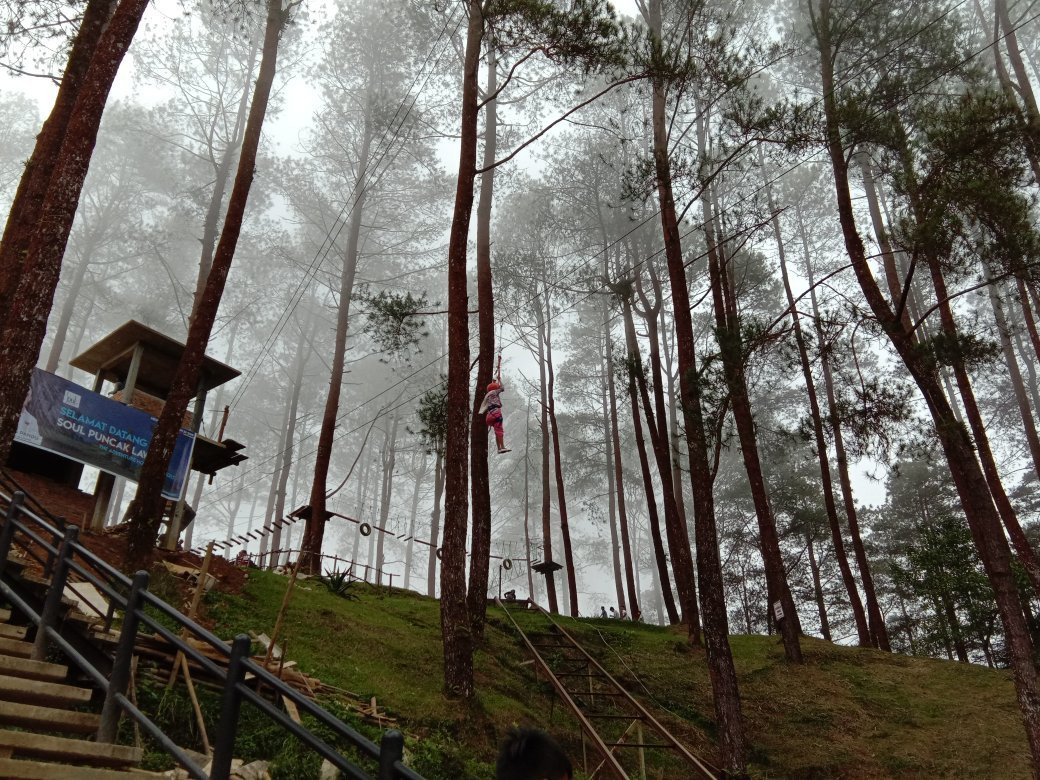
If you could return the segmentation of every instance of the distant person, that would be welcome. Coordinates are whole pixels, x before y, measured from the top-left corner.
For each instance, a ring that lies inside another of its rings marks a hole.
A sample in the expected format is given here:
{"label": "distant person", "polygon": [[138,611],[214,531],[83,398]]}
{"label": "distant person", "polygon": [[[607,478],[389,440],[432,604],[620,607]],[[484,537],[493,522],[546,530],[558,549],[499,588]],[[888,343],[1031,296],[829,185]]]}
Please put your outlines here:
{"label": "distant person", "polygon": [[605,606],[601,606],[601,610],[600,615],[601,618],[606,618],[608,617],[607,612]]}
{"label": "distant person", "polygon": [[501,748],[496,765],[496,780],[573,780],[573,767],[565,752],[555,740],[544,732],[533,729],[519,729],[513,728],[509,733]]}
{"label": "distant person", "polygon": [[613,619],[617,619],[618,615],[614,607],[612,605],[610,608],[610,612],[609,617]]}
{"label": "distant person", "polygon": [[629,619],[625,608],[621,606],[620,611],[620,619],[625,620]]}

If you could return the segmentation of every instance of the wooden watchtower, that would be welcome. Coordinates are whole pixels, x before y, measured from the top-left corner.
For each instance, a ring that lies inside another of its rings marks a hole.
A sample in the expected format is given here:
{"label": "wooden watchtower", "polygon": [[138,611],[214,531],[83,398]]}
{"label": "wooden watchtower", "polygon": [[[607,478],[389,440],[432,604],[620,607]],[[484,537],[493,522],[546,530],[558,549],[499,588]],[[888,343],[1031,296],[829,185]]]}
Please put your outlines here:
{"label": "wooden watchtower", "polygon": [[[108,334],[71,360],[69,364],[94,376],[93,392],[109,395],[113,399],[158,417],[169,394],[178,363],[185,348],[185,344],[131,319]],[[222,469],[246,460],[243,444],[223,437],[223,423],[218,434],[204,435],[201,431],[208,392],[241,375],[239,371],[217,360],[206,357],[201,370],[193,409],[184,416],[183,427],[197,434],[191,462],[191,470],[212,476]],[[109,511],[115,476],[101,471],[95,487],[93,512],[90,523],[91,530],[100,530]],[[169,512],[164,544],[170,550],[176,546],[185,516],[194,512],[183,496]],[[113,387],[106,393],[106,383]]]}

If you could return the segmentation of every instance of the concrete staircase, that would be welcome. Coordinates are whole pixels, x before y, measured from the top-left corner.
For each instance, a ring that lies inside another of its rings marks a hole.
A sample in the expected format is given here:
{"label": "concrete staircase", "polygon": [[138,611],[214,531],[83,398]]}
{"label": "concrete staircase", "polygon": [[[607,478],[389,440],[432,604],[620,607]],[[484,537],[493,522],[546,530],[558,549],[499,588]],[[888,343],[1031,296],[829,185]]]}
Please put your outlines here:
{"label": "concrete staircase", "polygon": [[91,740],[99,725],[99,715],[88,710],[94,690],[68,684],[69,671],[66,665],[30,660],[32,644],[24,640],[26,627],[9,624],[10,610],[0,609],[0,779],[41,780],[125,780],[132,778],[156,778],[155,774],[136,769],[142,757],[141,748],[99,743]]}

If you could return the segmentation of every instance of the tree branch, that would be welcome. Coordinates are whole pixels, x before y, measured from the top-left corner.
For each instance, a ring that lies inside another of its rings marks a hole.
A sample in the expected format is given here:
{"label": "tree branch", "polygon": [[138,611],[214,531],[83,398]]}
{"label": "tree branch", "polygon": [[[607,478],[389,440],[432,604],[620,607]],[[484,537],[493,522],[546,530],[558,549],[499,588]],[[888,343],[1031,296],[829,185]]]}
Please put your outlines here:
{"label": "tree branch", "polygon": [[555,126],[564,121],[571,115],[597,100],[617,87],[624,84],[647,78],[649,74],[641,73],[613,82],[605,88],[588,99],[577,105],[547,125],[543,129],[513,150],[510,154],[488,166],[476,170],[474,174],[479,175],[494,169],[514,158],[524,149],[539,139]]}

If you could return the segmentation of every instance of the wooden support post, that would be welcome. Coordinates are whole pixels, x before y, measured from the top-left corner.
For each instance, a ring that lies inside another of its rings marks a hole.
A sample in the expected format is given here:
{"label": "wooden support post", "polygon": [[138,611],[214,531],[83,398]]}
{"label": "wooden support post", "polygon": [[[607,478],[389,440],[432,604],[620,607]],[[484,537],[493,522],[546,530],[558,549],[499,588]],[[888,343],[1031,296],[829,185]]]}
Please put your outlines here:
{"label": "wooden support post", "polygon": [[265,669],[267,668],[272,658],[275,645],[279,637],[285,613],[287,609],[292,591],[296,582],[302,556],[298,556],[298,560],[294,566],[281,604],[276,618],[276,622],[272,632],[271,642],[267,650],[264,662]]}
{"label": "wooden support post", "polygon": [[[194,619],[205,591],[205,585],[213,554],[214,541],[211,540],[208,544],[191,602],[189,608],[187,617]],[[174,660],[166,687],[169,689],[175,683],[182,661],[186,661],[183,666],[189,687],[193,686],[187,675],[187,663],[182,651],[178,650]],[[187,636],[186,629],[182,629],[181,634],[182,639]]]}
{"label": "wooden support post", "polygon": [[97,533],[104,529],[105,521],[108,515],[115,481],[115,476],[106,472],[100,472],[97,477],[94,494],[94,502],[90,525],[90,531]]}

